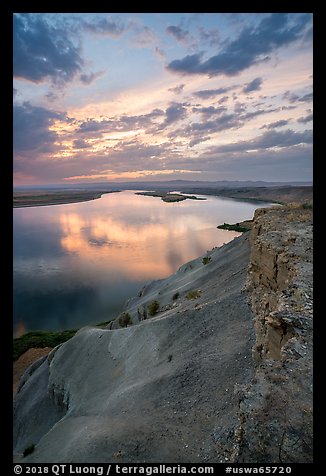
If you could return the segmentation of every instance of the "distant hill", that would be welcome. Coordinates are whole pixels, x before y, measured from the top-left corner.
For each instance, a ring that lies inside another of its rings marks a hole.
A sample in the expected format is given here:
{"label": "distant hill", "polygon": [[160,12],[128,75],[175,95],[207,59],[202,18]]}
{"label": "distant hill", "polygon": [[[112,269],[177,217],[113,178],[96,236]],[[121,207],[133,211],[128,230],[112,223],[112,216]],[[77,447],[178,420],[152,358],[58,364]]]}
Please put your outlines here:
{"label": "distant hill", "polygon": [[[290,183],[275,184],[271,182],[230,182],[222,181],[216,182],[188,181],[176,180],[178,181],[157,182],[134,182],[114,183],[100,182],[96,184],[76,184],[69,186],[54,186],[20,189],[16,188],[14,191],[14,200],[21,202],[22,194],[29,195],[28,199],[38,200],[41,193],[53,197],[57,194],[56,203],[60,201],[63,195],[70,196],[68,202],[79,201],[83,201],[80,196],[78,200],[74,200],[74,196],[83,194],[89,196],[90,194],[95,195],[84,199],[98,198],[103,193],[115,192],[123,190],[142,190],[154,192],[159,194],[176,191],[194,195],[207,195],[220,196],[242,200],[257,201],[263,201],[279,203],[302,202],[312,202],[313,198],[313,188],[311,184],[307,183],[299,185],[296,182]],[[60,202],[67,203],[66,201]]]}
{"label": "distant hill", "polygon": [[312,186],[312,182],[275,182],[253,181],[204,181],[173,180],[169,181],[149,181],[115,182],[77,183],[79,184],[55,184],[27,186],[14,187],[14,191],[25,190],[91,190],[96,191],[113,190],[128,190],[163,190],[179,190],[183,191],[192,188],[209,189],[232,188],[255,187],[272,187],[307,186]]}

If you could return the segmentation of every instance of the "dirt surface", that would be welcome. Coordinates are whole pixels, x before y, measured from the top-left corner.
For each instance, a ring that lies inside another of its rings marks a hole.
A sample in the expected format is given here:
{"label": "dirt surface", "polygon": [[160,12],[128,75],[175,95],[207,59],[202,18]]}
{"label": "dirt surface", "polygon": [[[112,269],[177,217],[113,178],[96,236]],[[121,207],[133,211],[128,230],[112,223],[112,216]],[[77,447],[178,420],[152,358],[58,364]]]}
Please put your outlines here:
{"label": "dirt surface", "polygon": [[13,393],[15,396],[19,383],[19,381],[26,369],[38,359],[48,354],[52,350],[49,346],[44,348],[31,348],[19,357],[13,364]]}

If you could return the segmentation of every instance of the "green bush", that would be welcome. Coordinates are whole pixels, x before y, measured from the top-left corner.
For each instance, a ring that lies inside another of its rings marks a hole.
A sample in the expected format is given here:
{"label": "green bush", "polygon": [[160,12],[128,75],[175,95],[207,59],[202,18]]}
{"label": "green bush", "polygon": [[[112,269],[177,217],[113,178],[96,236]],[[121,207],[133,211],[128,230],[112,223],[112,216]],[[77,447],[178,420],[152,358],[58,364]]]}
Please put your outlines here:
{"label": "green bush", "polygon": [[201,292],[198,290],[192,290],[191,292],[190,290],[186,296],[187,299],[196,299],[200,297]]}
{"label": "green bush", "polygon": [[173,300],[177,300],[179,298],[180,294],[179,292],[176,292],[172,297]]}
{"label": "green bush", "polygon": [[242,226],[241,227],[239,223],[233,224],[224,223],[223,225],[216,226],[218,227],[216,228],[239,232],[243,233],[249,231],[249,228],[247,228]]}
{"label": "green bush", "polygon": [[33,444],[31,445],[26,448],[25,449],[23,453],[23,457],[25,457],[30,454],[34,452],[35,448],[35,445]]}
{"label": "green bush", "polygon": [[147,308],[148,309],[148,313],[150,316],[154,316],[158,311],[159,307],[159,302],[156,300],[155,300],[149,304]]}
{"label": "green bush", "polygon": [[55,332],[33,331],[27,333],[17,338],[13,338],[13,361],[17,360],[20,356],[30,348],[40,348],[49,347],[53,348],[60,344],[65,342],[69,339],[74,336],[78,329],[73,329],[60,332]]}
{"label": "green bush", "polygon": [[306,202],[302,204],[302,208],[305,209],[313,209],[313,203],[311,202]]}
{"label": "green bush", "polygon": [[211,256],[205,256],[204,258],[203,256],[202,262],[205,266],[207,264],[212,260]]}
{"label": "green bush", "polygon": [[132,324],[132,320],[131,316],[128,312],[124,312],[119,316],[119,320],[118,320],[120,327],[126,327],[131,324]]}

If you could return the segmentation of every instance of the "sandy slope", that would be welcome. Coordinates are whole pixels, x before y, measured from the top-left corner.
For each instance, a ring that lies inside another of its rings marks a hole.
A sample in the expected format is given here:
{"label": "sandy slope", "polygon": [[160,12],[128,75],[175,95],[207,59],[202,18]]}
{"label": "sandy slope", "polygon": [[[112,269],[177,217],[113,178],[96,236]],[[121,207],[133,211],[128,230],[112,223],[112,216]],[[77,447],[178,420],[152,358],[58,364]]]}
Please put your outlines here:
{"label": "sandy slope", "polygon": [[13,367],[13,393],[15,394],[18,387],[20,379],[27,368],[31,365],[38,359],[42,357],[47,355],[52,350],[49,346],[44,348],[30,348],[25,352],[14,362]]}
{"label": "sandy slope", "polygon": [[[139,307],[156,298],[160,304],[160,311],[156,316],[124,329],[107,330],[91,328],[81,329],[75,337],[51,352],[48,358],[34,365],[34,370],[16,396],[14,404],[14,447],[17,455],[31,444],[36,444],[35,452],[23,460],[29,462],[224,462],[223,442],[232,441],[238,422],[236,413],[238,401],[234,393],[235,386],[249,381],[254,372],[251,351],[254,341],[251,312],[246,295],[241,292],[245,281],[250,251],[246,234],[211,252],[212,261],[204,266],[201,257],[181,267],[177,273],[168,279],[155,282],[142,291],[142,295],[129,301],[128,310],[136,321]],[[198,299],[186,299],[187,292],[194,289],[202,291]],[[171,299],[176,290],[181,294],[177,300]]]}

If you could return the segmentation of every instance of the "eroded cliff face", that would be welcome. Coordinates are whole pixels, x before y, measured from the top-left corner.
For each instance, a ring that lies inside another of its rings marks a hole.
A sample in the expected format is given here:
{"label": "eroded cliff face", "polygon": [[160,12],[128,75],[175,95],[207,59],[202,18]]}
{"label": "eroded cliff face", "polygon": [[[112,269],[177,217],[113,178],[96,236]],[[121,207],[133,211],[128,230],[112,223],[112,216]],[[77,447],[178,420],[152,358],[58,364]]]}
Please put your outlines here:
{"label": "eroded cliff face", "polygon": [[240,462],[312,462],[312,331],[313,327],[312,294],[312,211],[299,207],[289,206],[276,208],[272,210],[263,209],[257,210],[251,235],[251,256],[246,286],[253,310],[256,342],[253,348],[253,358],[256,364],[255,377],[250,384],[238,389],[240,426],[236,434],[237,451],[233,461]]}

